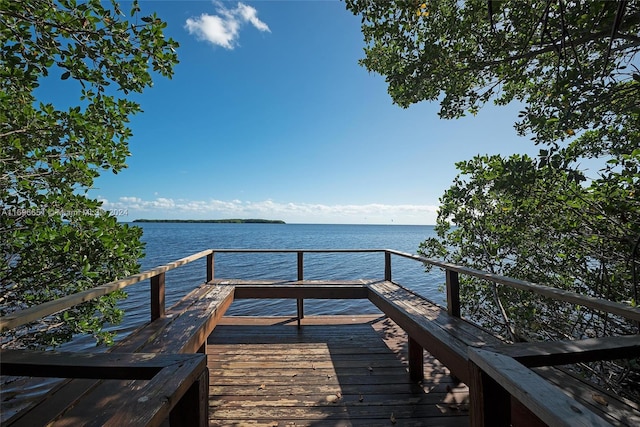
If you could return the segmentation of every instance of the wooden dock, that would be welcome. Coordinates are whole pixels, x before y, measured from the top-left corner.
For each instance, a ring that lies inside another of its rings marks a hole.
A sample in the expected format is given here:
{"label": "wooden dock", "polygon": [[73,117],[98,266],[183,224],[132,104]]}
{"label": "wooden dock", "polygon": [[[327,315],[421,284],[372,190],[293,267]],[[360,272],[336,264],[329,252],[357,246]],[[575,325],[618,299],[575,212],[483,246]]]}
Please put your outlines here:
{"label": "wooden dock", "polygon": [[328,316],[304,317],[298,330],[296,318],[268,317],[223,317],[207,342],[207,355],[210,374],[209,408],[210,426],[399,426],[469,426],[468,388],[464,385],[453,382],[446,367],[432,357],[425,357],[425,378],[420,384],[410,381],[406,356],[407,337],[403,330],[386,316]]}
{"label": "wooden dock", "polygon": [[[210,249],[150,270],[0,317],[0,332],[9,331],[83,302],[148,279],[150,283],[150,319],[105,353],[38,351],[7,349],[0,351],[0,375],[23,378],[36,385],[43,378],[65,378],[62,382],[9,415],[0,405],[0,424],[8,426],[177,426],[476,426],[480,427],[603,426],[640,426],[640,405],[604,390],[562,368],[569,363],[640,358],[640,334],[547,342],[509,343],[461,317],[460,274],[621,317],[640,323],[640,308],[386,249]],[[273,254],[282,253],[296,254],[297,276],[294,280],[221,278],[215,276],[215,253]],[[379,253],[383,262],[382,277],[342,280],[306,280],[303,259],[317,253]],[[446,307],[440,306],[393,280],[391,257],[406,258],[445,269]],[[381,311],[380,316],[304,316],[304,299],[368,299]],[[223,316],[236,299],[294,298],[297,302],[294,318]],[[205,280],[170,307],[165,307],[166,272],[204,258],[206,270]]]}

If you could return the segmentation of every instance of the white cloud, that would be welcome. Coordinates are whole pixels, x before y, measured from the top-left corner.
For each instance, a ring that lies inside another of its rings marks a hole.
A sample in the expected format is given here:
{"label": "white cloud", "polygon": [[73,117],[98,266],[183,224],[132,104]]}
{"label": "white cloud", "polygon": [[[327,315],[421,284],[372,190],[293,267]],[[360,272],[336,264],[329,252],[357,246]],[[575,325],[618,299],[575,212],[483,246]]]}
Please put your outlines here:
{"label": "white cloud", "polygon": [[216,9],[216,15],[203,14],[199,17],[187,18],[185,26],[189,33],[195,35],[198,39],[207,41],[215,45],[221,46],[227,49],[233,49],[237,44],[240,29],[243,24],[249,23],[262,32],[270,32],[268,25],[259,19],[257,9],[239,2],[236,8],[232,9],[228,9],[221,2],[214,2]]}
{"label": "white cloud", "polygon": [[123,202],[133,203],[137,203],[142,201],[142,199],[135,197],[121,197],[119,200]]}
{"label": "white cloud", "polygon": [[138,197],[120,197],[115,203],[101,197],[104,209],[119,209],[128,211],[128,221],[138,218],[159,219],[204,219],[249,218],[280,219],[286,222],[300,223],[373,224],[435,224],[437,206],[404,204],[404,205],[375,204],[349,205],[331,205],[289,202],[283,203],[267,200],[254,202],[237,200],[225,201],[212,199],[208,200],[194,200],[163,198],[156,198],[152,200],[144,200]]}
{"label": "white cloud", "polygon": [[261,31],[265,31],[270,32],[269,26],[263,22],[258,19],[257,14],[257,10],[250,6],[245,5],[239,2],[236,10],[237,10],[244,20],[251,23],[254,27]]}

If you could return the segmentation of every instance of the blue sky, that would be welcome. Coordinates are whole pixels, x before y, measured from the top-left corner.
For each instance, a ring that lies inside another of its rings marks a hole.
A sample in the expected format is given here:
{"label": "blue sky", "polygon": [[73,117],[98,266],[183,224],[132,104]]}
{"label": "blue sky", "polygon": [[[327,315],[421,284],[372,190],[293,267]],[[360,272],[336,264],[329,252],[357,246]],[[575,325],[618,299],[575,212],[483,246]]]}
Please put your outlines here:
{"label": "blue sky", "polygon": [[107,172],[97,180],[89,195],[102,200],[104,209],[122,209],[128,214],[118,217],[123,222],[139,218],[186,219],[255,218],[280,219],[292,223],[434,224],[439,198],[457,174],[453,163],[480,154],[538,152],[528,139],[517,137],[514,128],[518,107],[487,107],[476,116],[452,121],[439,120],[435,103],[421,103],[404,110],[392,104],[384,79],[358,65],[364,47],[359,18],[347,11],[342,1],[268,1],[246,2],[176,1],[142,1],[143,13],[155,12],[168,23],[166,33],[180,43],[178,64],[172,80],[157,77],[153,87],[137,98],[145,112],[133,117],[128,168],[116,175]]}

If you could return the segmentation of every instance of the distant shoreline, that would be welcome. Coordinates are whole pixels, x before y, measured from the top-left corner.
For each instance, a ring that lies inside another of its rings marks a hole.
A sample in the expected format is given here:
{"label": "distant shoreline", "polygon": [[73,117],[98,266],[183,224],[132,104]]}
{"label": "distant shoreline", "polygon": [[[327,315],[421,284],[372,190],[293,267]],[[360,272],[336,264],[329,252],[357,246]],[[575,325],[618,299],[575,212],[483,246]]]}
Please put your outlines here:
{"label": "distant shoreline", "polygon": [[281,220],[253,219],[215,219],[199,220],[163,219],[136,219],[132,222],[137,223],[234,223],[273,224],[287,224]]}

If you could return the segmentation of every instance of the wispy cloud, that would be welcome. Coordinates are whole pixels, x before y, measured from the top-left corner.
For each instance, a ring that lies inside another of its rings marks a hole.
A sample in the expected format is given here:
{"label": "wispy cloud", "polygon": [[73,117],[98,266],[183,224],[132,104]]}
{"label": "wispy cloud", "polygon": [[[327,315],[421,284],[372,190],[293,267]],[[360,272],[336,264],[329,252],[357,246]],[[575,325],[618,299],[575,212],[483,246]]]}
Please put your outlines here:
{"label": "wispy cloud", "polygon": [[221,3],[216,1],[214,4],[216,8],[216,15],[203,14],[199,17],[187,18],[185,26],[189,33],[194,35],[198,38],[227,49],[233,49],[237,44],[240,29],[244,24],[248,23],[260,31],[265,32],[270,32],[268,25],[259,19],[257,9],[239,2],[235,8],[231,9],[227,8]]}
{"label": "wispy cloud", "polygon": [[247,218],[281,219],[287,222],[302,223],[328,223],[411,224],[434,224],[438,206],[405,204],[401,205],[393,205],[376,203],[370,204],[331,205],[303,203],[282,203],[271,200],[257,201],[246,201],[238,200],[224,201],[212,199],[208,200],[194,200],[163,198],[159,197],[152,200],[145,200],[137,196],[120,197],[116,202],[102,198],[103,208],[109,210],[128,211],[128,220],[139,218],[166,219],[202,219]]}

